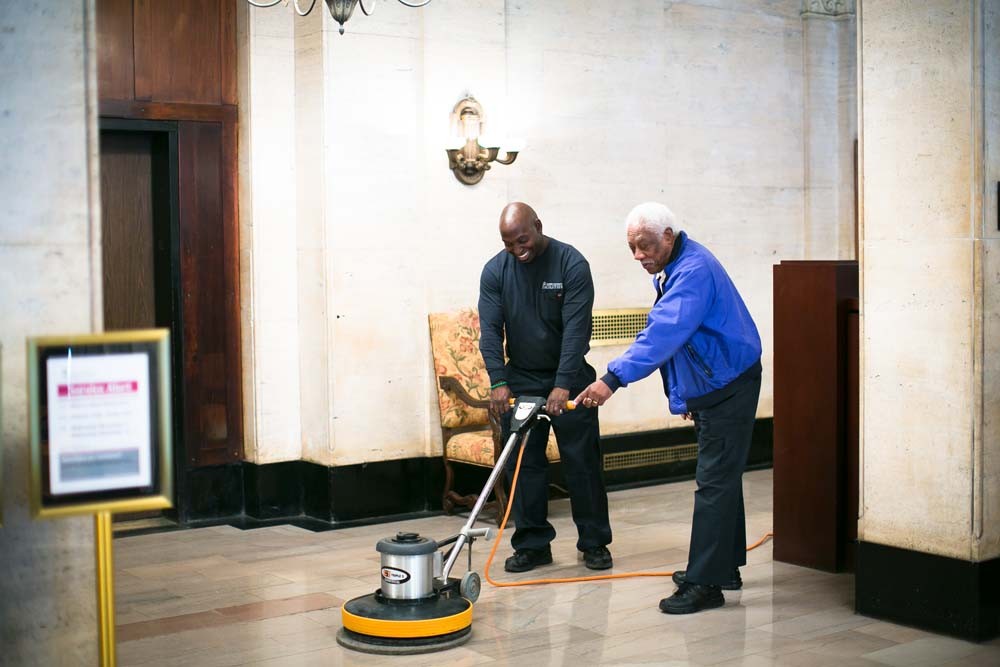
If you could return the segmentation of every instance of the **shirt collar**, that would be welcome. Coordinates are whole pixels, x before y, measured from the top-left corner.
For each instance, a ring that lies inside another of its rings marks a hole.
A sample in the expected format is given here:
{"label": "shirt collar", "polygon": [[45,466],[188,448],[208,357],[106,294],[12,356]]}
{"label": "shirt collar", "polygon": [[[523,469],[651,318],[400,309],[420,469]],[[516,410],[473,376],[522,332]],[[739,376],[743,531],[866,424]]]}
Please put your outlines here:
{"label": "shirt collar", "polygon": [[668,258],[666,266],[663,273],[666,274],[666,269],[670,267],[671,264],[675,262],[683,250],[683,246],[687,239],[686,232],[682,231],[676,235],[674,244],[670,255]]}
{"label": "shirt collar", "polygon": [[683,248],[684,243],[686,242],[687,236],[685,232],[682,231],[677,234],[670,256],[668,258],[667,263],[664,269],[654,275],[654,284],[661,294],[668,277],[667,269],[677,260]]}

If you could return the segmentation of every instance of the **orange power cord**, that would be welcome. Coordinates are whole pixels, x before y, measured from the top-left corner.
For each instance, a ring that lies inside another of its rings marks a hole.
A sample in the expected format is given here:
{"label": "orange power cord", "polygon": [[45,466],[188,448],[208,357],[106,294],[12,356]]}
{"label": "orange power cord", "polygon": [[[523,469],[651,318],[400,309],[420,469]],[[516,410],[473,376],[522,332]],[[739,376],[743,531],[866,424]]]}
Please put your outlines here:
{"label": "orange power cord", "polygon": [[[519,451],[506,510],[484,568],[484,575],[487,581],[495,587],[514,587],[545,584],[579,582],[619,579],[638,577],[667,577],[672,576],[674,572],[643,572],[597,575],[562,578],[550,578],[526,580],[513,582],[499,582],[490,577],[490,567],[498,548],[512,508],[524,449],[523,445]],[[773,536],[773,532],[768,532],[754,544],[747,547],[747,552],[755,549]]]}

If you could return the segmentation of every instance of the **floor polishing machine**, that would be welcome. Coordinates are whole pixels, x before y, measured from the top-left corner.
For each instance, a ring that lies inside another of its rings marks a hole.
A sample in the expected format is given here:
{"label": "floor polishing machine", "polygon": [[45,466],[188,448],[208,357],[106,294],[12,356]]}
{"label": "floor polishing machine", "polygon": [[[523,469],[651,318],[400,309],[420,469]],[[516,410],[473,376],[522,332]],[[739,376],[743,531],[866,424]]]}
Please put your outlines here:
{"label": "floor polishing machine", "polygon": [[[545,411],[546,399],[539,397],[522,397],[515,400],[509,436],[465,524],[459,533],[439,542],[412,532],[400,532],[377,542],[376,551],[381,554],[381,586],[373,593],[352,599],[342,606],[343,625],[336,638],[342,646],[363,652],[381,654],[413,654],[444,650],[463,644],[470,638],[473,606],[482,590],[480,576],[472,570],[471,545],[479,538],[490,540],[494,529],[473,527],[480,512],[512,452],[526,443],[532,427],[541,419],[550,419]],[[450,576],[463,548],[468,548],[468,570],[459,578]],[[567,410],[576,406],[568,401]]]}

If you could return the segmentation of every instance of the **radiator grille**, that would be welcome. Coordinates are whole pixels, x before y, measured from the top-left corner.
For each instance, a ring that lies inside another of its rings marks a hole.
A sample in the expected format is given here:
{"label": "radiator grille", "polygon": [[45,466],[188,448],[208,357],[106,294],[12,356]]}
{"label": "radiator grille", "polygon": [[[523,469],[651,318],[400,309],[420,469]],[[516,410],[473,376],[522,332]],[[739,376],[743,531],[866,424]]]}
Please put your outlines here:
{"label": "radiator grille", "polygon": [[692,460],[697,459],[697,444],[651,448],[624,452],[603,454],[604,470],[609,471],[643,467]]}
{"label": "radiator grille", "polygon": [[602,345],[629,344],[645,326],[650,308],[635,308],[633,309],[599,310],[593,311],[592,322],[593,328],[591,342],[591,346]]}

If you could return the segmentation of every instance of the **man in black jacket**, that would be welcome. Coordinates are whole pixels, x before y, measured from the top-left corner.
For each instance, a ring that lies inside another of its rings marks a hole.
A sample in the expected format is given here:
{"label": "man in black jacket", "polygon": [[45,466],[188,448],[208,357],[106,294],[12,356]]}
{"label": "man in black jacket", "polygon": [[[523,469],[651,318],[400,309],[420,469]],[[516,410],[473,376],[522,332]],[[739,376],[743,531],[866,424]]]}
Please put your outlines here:
{"label": "man in black jacket", "polygon": [[[502,418],[504,443],[509,435],[509,398],[521,395],[547,396],[547,411],[552,419],[578,534],[577,547],[589,569],[612,568],[612,557],[606,546],[612,541],[606,490],[604,485],[599,447],[599,424],[596,410],[565,411],[566,401],[596,379],[596,371],[583,359],[589,348],[594,290],[588,262],[574,247],[543,235],[540,219],[529,205],[515,201],[504,208],[500,221],[500,234],[506,248],[488,261],[482,272],[479,303],[481,330],[480,348],[491,382],[491,410]],[[556,532],[547,519],[547,457],[548,423],[543,421],[533,429],[525,449],[512,511],[517,528],[511,540],[516,553],[505,561],[505,571],[522,572],[552,562],[550,544]],[[516,457],[509,458],[507,476],[512,479]],[[504,363],[504,335],[508,360]]]}

